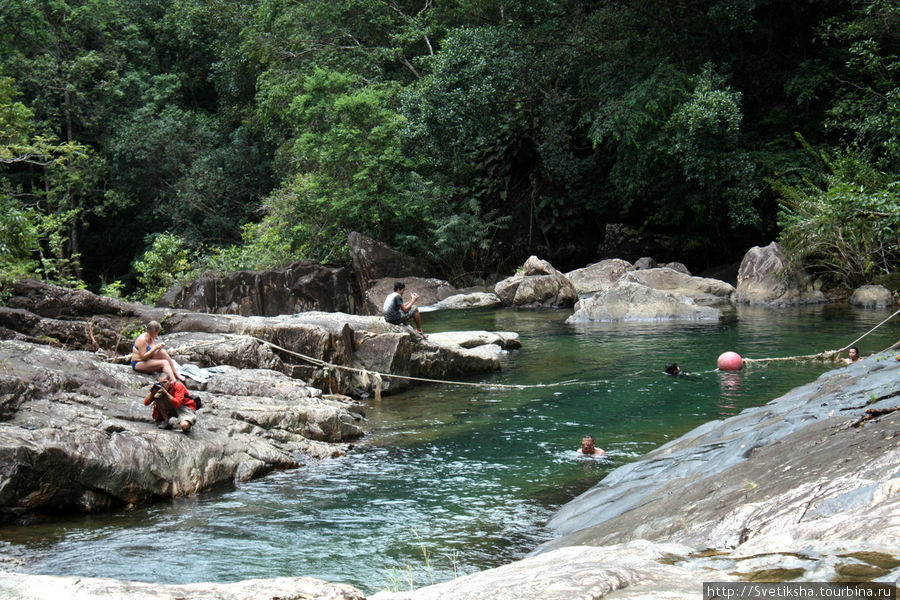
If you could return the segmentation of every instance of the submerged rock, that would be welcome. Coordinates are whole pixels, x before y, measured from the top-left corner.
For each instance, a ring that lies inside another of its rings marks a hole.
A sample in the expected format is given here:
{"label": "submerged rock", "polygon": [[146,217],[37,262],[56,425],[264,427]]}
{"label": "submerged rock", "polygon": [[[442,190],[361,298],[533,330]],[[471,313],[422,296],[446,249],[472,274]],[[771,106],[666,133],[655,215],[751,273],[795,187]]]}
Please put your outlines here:
{"label": "submerged rock", "polygon": [[575,307],[575,312],[565,321],[571,324],[592,321],[608,322],[623,321],[713,320],[719,320],[721,311],[708,306],[699,306],[689,297],[681,294],[653,289],[639,283],[620,281],[613,286],[590,297],[579,301]]}

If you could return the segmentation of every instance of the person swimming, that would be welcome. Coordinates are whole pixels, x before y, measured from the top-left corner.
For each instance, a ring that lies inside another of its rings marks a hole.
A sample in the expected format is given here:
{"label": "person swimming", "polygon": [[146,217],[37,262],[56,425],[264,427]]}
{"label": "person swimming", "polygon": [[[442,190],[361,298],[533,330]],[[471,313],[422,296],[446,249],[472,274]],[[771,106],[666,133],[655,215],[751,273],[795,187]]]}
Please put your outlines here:
{"label": "person swimming", "polygon": [[606,452],[602,449],[596,448],[593,436],[589,434],[582,438],[581,448],[576,451],[576,454],[586,456],[599,456],[606,455]]}

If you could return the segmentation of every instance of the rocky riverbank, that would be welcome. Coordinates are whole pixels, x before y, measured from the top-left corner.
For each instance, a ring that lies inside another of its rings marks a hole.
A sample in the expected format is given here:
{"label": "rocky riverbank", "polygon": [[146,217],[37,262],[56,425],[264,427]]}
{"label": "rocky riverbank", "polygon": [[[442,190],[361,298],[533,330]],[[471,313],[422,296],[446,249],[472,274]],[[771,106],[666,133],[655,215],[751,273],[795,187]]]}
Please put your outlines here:
{"label": "rocky riverbank", "polygon": [[[364,414],[351,395],[394,390],[410,384],[406,377],[446,378],[498,370],[502,353],[519,345],[517,334],[481,332],[453,336],[439,335],[432,342],[408,328],[389,325],[379,318],[333,313],[303,313],[273,317],[246,317],[154,308],[26,280],[15,286],[7,307],[0,310],[0,521],[27,520],[33,513],[106,510],[199,492],[223,483],[246,480],[275,470],[300,467],[305,461],[342,455],[363,433]],[[142,401],[152,377],[133,371],[127,363],[133,338],[151,318],[163,323],[167,350],[182,364],[216,368],[205,382],[188,380],[189,387],[200,392],[204,401],[196,425],[188,435],[157,429]]]}
{"label": "rocky riverbank", "polygon": [[[410,592],[380,592],[370,597],[380,600],[548,598],[701,598],[703,581],[897,581],[900,570],[900,411],[900,363],[885,353],[834,370],[762,407],[749,409],[729,419],[707,423],[638,460],[616,469],[596,486],[561,509],[550,523],[561,535],[522,561]],[[152,598],[251,598],[288,597],[309,579],[282,579],[223,591],[219,585],[166,586],[74,578],[55,578],[7,574],[0,578],[0,595],[18,598],[50,598],[46,586],[77,591],[80,598],[103,598],[118,595]],[[317,583],[320,587],[304,592],[313,598],[361,598],[359,591]]]}

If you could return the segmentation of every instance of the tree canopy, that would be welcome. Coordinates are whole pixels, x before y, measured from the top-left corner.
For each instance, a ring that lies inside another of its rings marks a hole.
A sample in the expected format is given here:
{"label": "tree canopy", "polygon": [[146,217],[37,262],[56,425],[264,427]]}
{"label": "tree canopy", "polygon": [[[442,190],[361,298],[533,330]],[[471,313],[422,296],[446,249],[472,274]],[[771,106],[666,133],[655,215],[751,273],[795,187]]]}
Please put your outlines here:
{"label": "tree canopy", "polygon": [[[443,276],[513,268],[535,253],[566,269],[597,260],[606,224],[622,223],[672,239],[674,255],[657,258],[687,262],[695,270],[739,259],[749,246],[780,238],[797,257],[856,284],[895,271],[899,254],[895,205],[900,164],[900,4],[886,0],[780,2],[761,0],[539,0],[534,2],[399,0],[20,0],[0,7],[0,281],[28,274],[71,285],[117,285],[152,301],[171,281],[201,269],[262,268],[303,258],[343,262],[347,235],[352,229],[419,256]],[[860,223],[854,237],[834,232],[848,222]],[[849,250],[858,255],[842,262],[834,254]]]}

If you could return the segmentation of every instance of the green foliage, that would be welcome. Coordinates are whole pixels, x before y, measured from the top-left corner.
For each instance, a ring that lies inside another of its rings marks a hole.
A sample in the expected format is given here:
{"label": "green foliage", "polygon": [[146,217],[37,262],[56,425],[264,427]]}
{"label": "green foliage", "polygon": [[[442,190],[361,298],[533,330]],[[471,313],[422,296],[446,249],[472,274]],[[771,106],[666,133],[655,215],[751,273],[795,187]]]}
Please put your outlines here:
{"label": "green foliage", "polygon": [[843,153],[831,160],[823,157],[824,172],[815,177],[808,177],[800,185],[787,185],[776,181],[770,182],[779,194],[782,210],[778,217],[782,232],[779,242],[795,263],[802,262],[835,278],[837,283],[845,283],[852,287],[873,282],[878,276],[895,271],[900,263],[900,180],[875,168],[863,157],[854,153]]}
{"label": "green foliage", "polygon": [[169,233],[164,233],[151,236],[149,247],[133,264],[133,269],[143,290],[140,300],[150,304],[155,304],[168,288],[174,284],[190,271],[191,266],[189,252],[185,241],[176,235]]}

